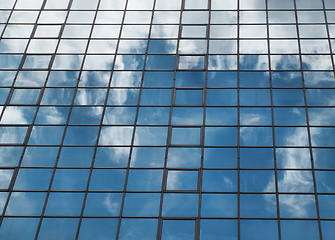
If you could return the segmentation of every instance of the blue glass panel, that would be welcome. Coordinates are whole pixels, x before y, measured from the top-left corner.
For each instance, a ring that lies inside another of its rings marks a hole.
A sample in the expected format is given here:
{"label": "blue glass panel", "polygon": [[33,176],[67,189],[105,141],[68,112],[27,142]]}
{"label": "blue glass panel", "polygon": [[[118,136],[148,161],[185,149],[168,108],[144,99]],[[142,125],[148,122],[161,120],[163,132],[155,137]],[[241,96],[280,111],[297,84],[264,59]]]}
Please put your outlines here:
{"label": "blue glass panel", "polygon": [[237,215],[237,195],[233,194],[202,194],[202,200],[201,215],[204,217],[236,217]]}
{"label": "blue glass panel", "polygon": [[171,148],[171,146],[168,150],[167,163],[167,167],[172,168],[200,168],[201,160],[201,148]]}
{"label": "blue glass panel", "polygon": [[143,167],[153,168],[156,167],[162,167],[164,166],[165,152],[166,151],[165,147],[134,147],[132,153],[130,166],[138,168]]}
{"label": "blue glass panel", "polygon": [[134,144],[137,145],[164,145],[166,144],[167,134],[168,128],[166,127],[137,127],[136,130]]}
{"label": "blue glass panel", "polygon": [[84,190],[86,189],[89,173],[89,169],[56,169],[54,177],[52,187],[53,190]]}
{"label": "blue glass panel", "polygon": [[13,192],[11,195],[8,206],[6,211],[6,215],[10,215],[21,216],[31,215],[40,216],[42,211],[45,199],[46,193],[40,192]]}
{"label": "blue glass panel", "polygon": [[148,55],[147,59],[146,68],[146,69],[151,70],[173,70],[175,66],[175,55]]}
{"label": "blue glass panel", "polygon": [[335,190],[335,172],[333,171],[316,171],[315,174],[317,190],[320,193],[333,193]]}
{"label": "blue glass panel", "polygon": [[[2,126],[0,129],[0,133],[1,137],[0,142],[2,144],[22,144],[25,138],[28,127],[6,127]],[[33,136],[32,134],[31,137]]]}
{"label": "blue glass panel", "polygon": [[[14,189],[17,190],[47,190],[49,187],[50,182],[52,173],[52,169],[20,169],[17,177],[15,182]],[[4,182],[0,180],[0,184],[3,186]],[[11,177],[11,173],[9,176]],[[8,178],[9,180],[12,178]],[[5,176],[5,173],[0,174],[4,174]],[[9,185],[9,181],[8,184],[6,185]]]}
{"label": "blue glass panel", "polygon": [[335,232],[335,221],[321,221],[322,237],[323,240],[332,240],[334,236]]}
{"label": "blue glass panel", "polygon": [[5,110],[2,117],[0,122],[3,124],[31,124],[35,115],[36,107],[17,106],[8,106],[3,110]]}
{"label": "blue glass panel", "polygon": [[75,239],[76,234],[79,220],[78,218],[44,218],[42,222],[41,227],[38,238],[38,240],[46,239],[55,240],[62,240]]}
{"label": "blue glass panel", "polygon": [[51,71],[48,79],[47,86],[71,86],[75,87],[78,79],[79,72],[77,71]]}
{"label": "blue glass panel", "polygon": [[65,137],[64,141],[64,145],[95,145],[96,143],[97,134],[99,129],[99,127],[95,126],[68,126]]}
{"label": "blue glass panel", "polygon": [[142,92],[140,104],[143,105],[170,105],[171,103],[171,96],[172,92],[171,89],[143,89]]}
{"label": "blue glass panel", "polygon": [[134,124],[135,120],[136,111],[136,107],[107,107],[105,110],[104,119],[103,124],[107,124],[118,125],[118,124],[123,125],[130,125]]}
{"label": "blue glass panel", "polygon": [[272,72],[272,86],[275,87],[282,87],[286,88],[291,87],[302,87],[302,79],[301,72],[288,72],[284,71],[286,72]]}
{"label": "blue glass panel", "polygon": [[216,107],[207,107],[206,110],[206,125],[237,125],[237,108]]}
{"label": "blue glass panel", "polygon": [[269,80],[269,72],[240,72],[239,79],[240,80],[239,85],[241,87],[270,87]]}
{"label": "blue glass panel", "polygon": [[130,145],[132,139],[133,133],[133,127],[102,127],[101,129],[101,133],[99,141],[100,146],[101,145]]}
{"label": "blue glass panel", "polygon": [[197,190],[198,186],[198,171],[179,171],[169,170],[168,172],[167,179],[166,190]]}
{"label": "blue glass panel", "polygon": [[0,104],[3,105],[4,105],[7,99],[8,94],[10,89],[8,88],[0,88]]}
{"label": "blue glass panel", "polygon": [[243,125],[272,125],[272,121],[271,110],[270,108],[256,108],[252,107],[254,108],[240,108],[240,123]]}
{"label": "blue glass panel", "polygon": [[335,145],[335,137],[334,139],[335,133],[335,128],[329,127],[328,128],[324,127],[316,128],[317,127],[312,127],[311,129],[310,127],[312,144],[313,146],[317,146],[334,147]]}
{"label": "blue glass panel", "polygon": [[171,144],[176,145],[200,145],[200,128],[176,128],[176,127],[172,129],[172,135]]}
{"label": "blue glass panel", "polygon": [[284,194],[280,194],[282,195],[279,195],[279,202],[280,216],[283,218],[316,218],[317,216],[315,200],[315,196],[313,195],[298,195],[292,194],[288,195]]}
{"label": "blue glass panel", "polygon": [[119,216],[122,198],[123,193],[88,193],[86,202],[85,206],[84,215],[87,216]]}
{"label": "blue glass panel", "polygon": [[235,148],[205,148],[204,151],[204,160],[203,164],[204,168],[236,168],[237,166],[237,149]]}
{"label": "blue glass panel", "polygon": [[306,113],[304,108],[274,108],[274,121],[275,125],[306,125]]}
{"label": "blue glass panel", "polygon": [[158,39],[160,40],[155,40],[151,39],[149,43],[148,52],[150,54],[165,54],[163,53],[169,54],[176,53],[177,41],[175,40],[164,40]]}
{"label": "blue glass panel", "polygon": [[48,145],[60,145],[64,130],[64,126],[34,126],[31,133],[29,141],[29,144]]}
{"label": "blue glass panel", "polygon": [[275,218],[277,215],[276,196],[273,194],[242,194],[240,197],[240,205],[241,217],[258,218]]}
{"label": "blue glass panel", "polygon": [[100,218],[83,218],[81,224],[79,236],[79,240],[103,239],[114,239],[116,236],[118,221],[118,219]]}
{"label": "blue glass panel", "polygon": [[274,171],[270,170],[241,170],[240,175],[240,190],[243,192],[275,192],[275,176]]}
{"label": "blue glass panel", "polygon": [[126,171],[121,169],[93,169],[89,188],[90,190],[101,191],[122,191],[124,187],[124,183],[125,179]]}
{"label": "blue glass panel", "polygon": [[139,94],[139,90],[137,89],[110,89],[108,97],[108,101],[107,104],[110,105],[137,105],[138,101]]}
{"label": "blue glass panel", "polygon": [[241,148],[240,151],[240,167],[243,168],[273,168],[274,166],[274,158],[273,149],[271,148]]}
{"label": "blue glass panel", "polygon": [[162,187],[163,170],[147,170],[131,169],[129,172],[127,184],[127,190],[130,191],[160,191]]}
{"label": "blue glass panel", "polygon": [[[114,71],[112,77],[111,86],[114,87],[140,87],[141,83],[142,76],[142,72],[140,71]],[[100,86],[96,84],[95,84],[94,86]],[[108,81],[107,84],[105,85],[108,85]]]}
{"label": "blue glass panel", "polygon": [[309,106],[334,106],[335,94],[335,89],[306,89],[306,94],[307,102]]}
{"label": "blue glass panel", "polygon": [[3,239],[34,239],[37,229],[39,221],[40,218],[15,218],[9,217],[11,218],[4,218],[0,229],[0,238]]}
{"label": "blue glass panel", "polygon": [[[17,166],[17,165],[19,162],[22,152],[23,148],[21,147],[9,147],[1,146],[0,151],[0,166]],[[27,153],[27,150],[30,148],[27,148],[26,151]]]}
{"label": "blue glass panel", "polygon": [[[175,125],[202,125],[203,121],[203,108],[201,107],[175,107],[173,108],[172,117],[172,124]],[[168,120],[168,116],[164,117]]]}
{"label": "blue glass panel", "polygon": [[162,214],[163,216],[172,217],[172,216],[177,217],[194,217],[198,215],[198,202],[199,198],[198,194],[170,193],[166,193],[164,194],[163,205]]}
{"label": "blue glass panel", "polygon": [[85,194],[83,193],[68,193],[56,192],[52,192],[49,196],[45,212],[46,217],[47,216],[78,216],[80,215]]}
{"label": "blue glass panel", "polygon": [[303,90],[301,89],[273,89],[273,102],[274,106],[303,106],[304,104],[304,99]]}
{"label": "blue glass panel", "polygon": [[313,148],[313,152],[314,164],[315,168],[328,169],[335,169],[335,158],[334,160],[335,154],[335,149],[319,149]]}
{"label": "blue glass panel", "polygon": [[162,236],[162,240],[192,240],[194,239],[195,225],[195,221],[191,220],[164,220],[163,223]]}
{"label": "blue glass panel", "polygon": [[[57,156],[59,148],[57,147],[27,147],[24,154],[22,162],[22,166],[49,166],[54,166]],[[14,152],[10,154],[15,154],[15,152]]]}
{"label": "blue glass panel", "polygon": [[237,105],[237,90],[233,89],[208,89],[207,92],[207,105],[212,106],[217,106],[221,105],[226,106],[233,106]]}
{"label": "blue glass panel", "polygon": [[[169,121],[170,108],[168,107],[141,107],[140,106],[138,115],[137,124],[144,125],[168,125]],[[133,120],[134,121],[135,117]]]}
{"label": "blue glass panel", "polygon": [[15,89],[12,96],[11,97],[10,103],[13,104],[36,104],[40,91],[40,89]]}
{"label": "blue glass panel", "polygon": [[41,102],[42,105],[70,105],[72,102],[73,95],[74,93],[74,89],[72,88],[46,88],[44,92],[42,101]]}
{"label": "blue glass panel", "polygon": [[210,71],[208,74],[207,86],[210,87],[237,87],[237,72],[221,72]]}
{"label": "blue glass panel", "polygon": [[309,121],[310,125],[321,126],[330,126],[330,125],[334,126],[335,124],[335,108],[310,108],[308,109],[309,117]]}
{"label": "blue glass panel", "polygon": [[[313,192],[314,190],[312,172],[310,171],[287,170],[286,170],[284,171],[279,171],[277,172],[278,180],[278,188],[279,192]],[[294,181],[290,180],[294,178]]]}
{"label": "blue glass panel", "polygon": [[[145,56],[143,55],[118,55],[116,56],[115,67],[113,67],[117,70],[142,70],[144,66]],[[110,63],[110,66],[114,65],[112,64],[114,63]],[[109,66],[108,69],[110,68]]]}
{"label": "blue glass panel", "polygon": [[158,72],[147,72],[147,70],[144,74],[143,85],[145,87],[172,87],[173,83],[174,72],[173,71],[169,72],[162,71]]}
{"label": "blue glass panel", "polygon": [[205,145],[208,146],[233,146],[237,144],[237,128],[235,127],[206,127],[205,130]]}
{"label": "blue glass panel", "polygon": [[203,179],[202,190],[206,192],[236,192],[237,190],[237,172],[234,170],[204,170],[203,173]]}
{"label": "blue glass panel", "polygon": [[237,240],[237,221],[232,219],[227,220],[225,219],[202,219],[200,222],[200,239],[203,240],[220,239],[224,239]]}
{"label": "blue glass panel", "polygon": [[[266,70],[269,68],[268,64],[268,60],[267,56],[261,55],[240,55],[240,66],[239,66],[241,70]],[[264,44],[261,49],[257,49],[258,46],[256,46],[255,50],[251,50],[247,48],[247,50],[242,47],[240,47],[240,51],[243,53],[251,53],[249,52],[256,53],[265,53],[267,48],[266,44]],[[253,42],[250,41],[249,45],[253,46]]]}
{"label": "blue glass panel", "polygon": [[243,106],[270,106],[271,101],[270,100],[270,91],[267,89],[241,89],[240,92],[240,105]]}
{"label": "blue glass panel", "polygon": [[272,146],[273,144],[272,129],[271,127],[241,127],[240,130],[240,142],[241,146]]}
{"label": "blue glass panel", "polygon": [[49,106],[47,107],[41,106],[38,111],[38,113],[35,122],[37,124],[64,124],[66,123],[69,112],[70,107],[65,107]]}
{"label": "blue glass panel", "polygon": [[79,167],[90,167],[91,165],[92,160],[94,151],[94,147],[63,147],[61,151],[57,167],[74,167],[72,166]]}
{"label": "blue glass panel", "polygon": [[127,193],[125,197],[125,200],[123,212],[123,216],[158,216],[159,212],[160,198],[161,194],[159,193]]}
{"label": "blue glass panel", "polygon": [[334,73],[332,72],[328,72],[324,71],[326,72],[304,72],[304,78],[305,86],[308,87],[333,87],[335,86]]}
{"label": "blue glass panel", "polygon": [[277,167],[280,168],[311,168],[311,165],[310,150],[306,148],[277,148],[276,151]]}
{"label": "blue glass panel", "polygon": [[267,240],[269,239],[274,240],[278,239],[278,226],[277,221],[273,220],[241,220],[241,240]]}
{"label": "blue glass panel", "polygon": [[125,147],[98,147],[96,153],[94,165],[96,167],[125,167],[128,165],[129,155],[129,148]]}
{"label": "blue glass panel", "polygon": [[203,99],[203,91],[201,90],[176,90],[175,104],[180,105],[202,105]]}
{"label": "blue glass panel", "polygon": [[100,124],[103,111],[103,107],[73,107],[71,113],[69,124]]}
{"label": "blue glass panel", "polygon": [[119,240],[139,240],[137,239],[146,240],[151,240],[156,238],[157,229],[158,221],[157,219],[136,219],[126,218],[121,220],[121,225],[119,237]]}
{"label": "blue glass panel", "polygon": [[307,128],[303,127],[276,127],[275,130],[275,141],[277,146],[308,146],[309,144],[308,137]]}
{"label": "blue glass panel", "polygon": [[319,210],[321,219],[322,218],[334,218],[335,214],[335,196],[333,195],[319,195],[318,198]]}
{"label": "blue glass panel", "polygon": [[191,71],[177,71],[176,76],[176,81],[175,86],[178,87],[196,87],[201,88],[205,86],[205,80],[206,76],[205,72]]}
{"label": "blue glass panel", "polygon": [[314,220],[281,220],[281,235],[283,239],[307,240],[312,240],[319,239],[318,223]]}

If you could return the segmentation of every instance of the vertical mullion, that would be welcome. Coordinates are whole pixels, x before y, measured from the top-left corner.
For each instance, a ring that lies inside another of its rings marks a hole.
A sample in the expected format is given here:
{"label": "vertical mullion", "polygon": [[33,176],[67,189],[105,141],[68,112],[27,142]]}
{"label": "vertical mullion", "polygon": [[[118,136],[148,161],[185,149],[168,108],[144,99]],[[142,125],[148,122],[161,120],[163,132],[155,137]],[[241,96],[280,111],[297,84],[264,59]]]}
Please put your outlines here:
{"label": "vertical mullion", "polygon": [[308,137],[309,146],[309,150],[311,162],[311,169],[313,180],[314,194],[315,200],[315,204],[317,215],[318,228],[319,232],[320,240],[322,240],[322,234],[320,216],[319,212],[319,208],[316,183],[316,182],[313,157],[312,149],[311,134],[309,122],[308,108],[307,103],[306,91],[304,78],[304,74],[302,56],[300,37],[299,28],[299,24],[297,11],[296,0],[292,0],[294,1],[294,8],[296,24],[296,27],[298,42],[299,57],[300,63],[300,69],[302,80],[302,87],[304,99],[306,122]]}
{"label": "vertical mullion", "polygon": [[201,218],[202,196],[203,171],[204,161],[204,155],[205,135],[206,115],[207,93],[208,71],[209,47],[209,46],[211,15],[211,0],[208,0],[208,6],[207,4],[208,12],[208,20],[207,24],[206,33],[207,46],[205,58],[205,85],[203,89],[203,118],[201,130],[201,138],[200,142],[201,150],[201,161],[200,168],[198,172],[198,192],[199,196],[198,213],[196,224],[195,240],[199,240],[200,238]]}
{"label": "vertical mullion", "polygon": [[162,187],[160,200],[160,204],[158,220],[158,228],[157,233],[156,240],[160,240],[162,235],[163,221],[162,213],[163,203],[164,193],[166,189],[167,177],[168,170],[167,169],[167,164],[168,152],[170,145],[171,147],[172,127],[172,115],[175,98],[176,86],[175,88],[176,75],[178,67],[179,61],[179,45],[181,37],[182,31],[182,17],[185,5],[185,0],[181,0],[181,9],[179,10],[180,14],[179,21],[178,37],[176,49],[176,53],[175,64],[173,80],[172,89],[171,102],[169,116],[168,131],[166,149],[164,162],[163,175]]}
{"label": "vertical mullion", "polygon": [[[118,225],[116,237],[116,240],[120,239],[119,238],[121,226],[122,217],[127,189],[127,186],[130,168],[131,158],[134,146],[135,135],[136,131],[136,127],[140,105],[141,97],[142,92],[144,75],[146,67],[146,65],[148,54],[149,42],[151,34],[152,27],[154,14],[155,4],[156,6],[156,0],[152,0],[153,2],[153,6],[151,11],[152,13],[150,23],[146,49],[143,68],[142,73],[138,99],[136,110],[135,119],[134,123],[132,136],[130,150],[127,168],[126,173],[122,199],[120,210],[120,215],[118,221]],[[128,0],[127,1],[124,16],[125,17],[126,12],[127,10]],[[124,23],[124,19],[123,20],[123,25]]]}
{"label": "vertical mullion", "polygon": [[241,236],[240,229],[240,2],[241,1],[237,0],[237,236],[238,240],[240,240]]}
{"label": "vertical mullion", "polygon": [[278,182],[278,178],[276,148],[275,133],[274,112],[273,96],[272,75],[271,54],[270,47],[271,42],[270,44],[269,25],[269,17],[268,0],[265,0],[266,8],[266,15],[267,35],[268,55],[268,61],[269,69],[268,67],[269,73],[270,92],[271,110],[272,131],[273,143],[273,147],[274,167],[275,180],[276,200],[277,221],[278,231],[278,239],[281,240],[281,233],[280,214],[279,197]]}

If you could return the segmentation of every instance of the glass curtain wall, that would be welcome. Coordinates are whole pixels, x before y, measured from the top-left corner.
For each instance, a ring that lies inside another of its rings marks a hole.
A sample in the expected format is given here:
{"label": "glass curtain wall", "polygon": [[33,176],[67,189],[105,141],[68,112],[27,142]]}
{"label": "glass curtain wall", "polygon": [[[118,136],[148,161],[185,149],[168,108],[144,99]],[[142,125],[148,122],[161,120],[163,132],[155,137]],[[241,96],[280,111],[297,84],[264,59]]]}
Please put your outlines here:
{"label": "glass curtain wall", "polygon": [[225,239],[234,240],[332,240],[335,234],[335,89],[333,52],[335,47],[335,1],[330,0],[49,0],[1,0],[0,8],[0,239],[69,240],[73,239],[160,240],[200,240]]}

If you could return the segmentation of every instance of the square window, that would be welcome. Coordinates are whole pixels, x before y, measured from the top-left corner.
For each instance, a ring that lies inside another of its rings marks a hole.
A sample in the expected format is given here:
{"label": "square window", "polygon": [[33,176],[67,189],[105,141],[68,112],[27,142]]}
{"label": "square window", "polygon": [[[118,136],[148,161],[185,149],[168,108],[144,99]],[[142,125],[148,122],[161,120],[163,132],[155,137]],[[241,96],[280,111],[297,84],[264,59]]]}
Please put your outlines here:
{"label": "square window", "polygon": [[178,90],[177,88],[176,92],[175,103],[177,105],[202,105],[203,101],[203,91],[201,90]]}
{"label": "square window", "polygon": [[124,207],[123,212],[123,216],[137,216],[135,217],[144,216],[158,216],[159,214],[160,197],[160,193],[127,193],[125,197]]}
{"label": "square window", "polygon": [[234,170],[204,170],[203,172],[203,176],[202,191],[207,192],[236,192],[237,190],[237,172]]}
{"label": "square window", "polygon": [[204,217],[227,217],[232,218],[237,216],[237,195],[235,194],[202,194],[202,199],[201,216]]}
{"label": "square window", "polygon": [[194,239],[195,231],[195,221],[193,220],[163,220],[162,239],[163,240],[175,239],[192,240]]}
{"label": "square window", "polygon": [[175,193],[174,193],[165,193],[164,196],[163,201],[162,216],[171,217],[194,217],[198,216],[198,204],[199,198],[198,194]]}

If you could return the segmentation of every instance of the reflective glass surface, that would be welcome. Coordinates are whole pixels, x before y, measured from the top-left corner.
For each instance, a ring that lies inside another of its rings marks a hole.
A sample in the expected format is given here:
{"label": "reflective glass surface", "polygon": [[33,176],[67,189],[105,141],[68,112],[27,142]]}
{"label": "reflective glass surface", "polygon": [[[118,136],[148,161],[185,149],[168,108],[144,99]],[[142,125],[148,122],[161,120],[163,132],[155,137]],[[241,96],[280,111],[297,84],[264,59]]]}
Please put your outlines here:
{"label": "reflective glass surface", "polygon": [[136,240],[211,240],[215,239],[244,240],[331,240],[335,234],[335,68],[335,0],[0,0],[0,239],[73,240],[91,239]]}

